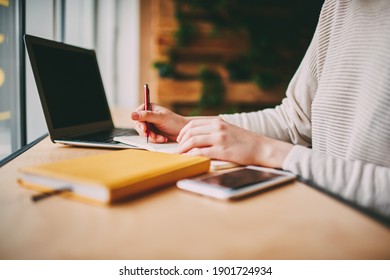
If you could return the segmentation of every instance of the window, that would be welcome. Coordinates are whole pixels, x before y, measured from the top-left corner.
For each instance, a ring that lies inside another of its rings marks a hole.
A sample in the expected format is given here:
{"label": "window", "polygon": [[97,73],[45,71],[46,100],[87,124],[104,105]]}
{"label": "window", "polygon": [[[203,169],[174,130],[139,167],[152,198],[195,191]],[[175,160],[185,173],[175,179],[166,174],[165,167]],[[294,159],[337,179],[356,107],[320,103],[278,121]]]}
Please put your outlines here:
{"label": "window", "polygon": [[47,129],[39,99],[29,60],[27,56],[22,38],[24,33],[55,40],[83,47],[96,49],[100,68],[107,96],[110,106],[120,106],[132,109],[139,104],[139,0],[82,0],[0,0],[0,160],[46,133]]}
{"label": "window", "polygon": [[0,0],[0,160],[10,154],[24,144],[24,133],[22,120],[22,116],[24,108],[24,104],[23,97],[20,93],[24,82],[24,77],[20,67],[24,67],[20,41],[21,35],[21,20],[20,16],[22,9],[19,1]]}

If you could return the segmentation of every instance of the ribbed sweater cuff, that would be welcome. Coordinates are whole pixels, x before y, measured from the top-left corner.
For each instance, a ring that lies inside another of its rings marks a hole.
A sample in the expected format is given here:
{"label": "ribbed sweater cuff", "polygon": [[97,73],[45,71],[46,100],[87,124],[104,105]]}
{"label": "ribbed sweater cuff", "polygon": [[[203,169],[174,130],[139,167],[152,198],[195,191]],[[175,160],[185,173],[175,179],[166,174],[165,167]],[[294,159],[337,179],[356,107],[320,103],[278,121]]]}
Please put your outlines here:
{"label": "ribbed sweater cuff", "polygon": [[298,173],[300,168],[298,167],[301,163],[303,158],[310,156],[311,149],[299,145],[295,145],[290,151],[284,161],[283,164],[282,168],[285,170],[290,171],[294,173]]}

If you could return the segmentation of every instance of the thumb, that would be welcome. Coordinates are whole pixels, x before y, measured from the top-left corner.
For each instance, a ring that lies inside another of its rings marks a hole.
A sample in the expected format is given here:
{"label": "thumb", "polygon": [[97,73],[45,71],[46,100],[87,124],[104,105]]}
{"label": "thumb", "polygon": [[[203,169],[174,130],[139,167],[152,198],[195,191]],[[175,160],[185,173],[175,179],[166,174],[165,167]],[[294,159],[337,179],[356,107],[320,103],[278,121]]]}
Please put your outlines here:
{"label": "thumb", "polygon": [[153,123],[157,122],[159,118],[159,114],[153,111],[135,111],[137,112],[133,112],[131,115],[132,120],[141,121],[143,121]]}

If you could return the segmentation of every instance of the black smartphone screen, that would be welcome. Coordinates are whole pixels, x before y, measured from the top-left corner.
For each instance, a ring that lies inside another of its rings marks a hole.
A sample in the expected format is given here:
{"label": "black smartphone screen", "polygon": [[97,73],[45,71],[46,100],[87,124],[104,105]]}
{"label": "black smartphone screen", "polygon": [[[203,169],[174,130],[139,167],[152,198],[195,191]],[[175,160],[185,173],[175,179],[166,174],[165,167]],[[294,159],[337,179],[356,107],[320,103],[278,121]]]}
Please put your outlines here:
{"label": "black smartphone screen", "polygon": [[206,183],[220,186],[226,188],[237,189],[245,187],[253,184],[265,182],[273,179],[279,177],[283,176],[283,175],[252,169],[244,168],[238,170],[217,175],[201,179],[199,181]]}

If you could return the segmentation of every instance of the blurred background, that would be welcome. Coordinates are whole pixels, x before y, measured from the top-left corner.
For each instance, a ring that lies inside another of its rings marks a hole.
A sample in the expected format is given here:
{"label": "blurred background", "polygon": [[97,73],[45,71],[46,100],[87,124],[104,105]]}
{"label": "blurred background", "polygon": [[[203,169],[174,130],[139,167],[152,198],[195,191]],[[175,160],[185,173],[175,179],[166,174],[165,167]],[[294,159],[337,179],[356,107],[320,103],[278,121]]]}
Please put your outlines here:
{"label": "blurred background", "polygon": [[288,83],[298,66],[313,35],[323,1],[315,0],[216,0],[212,1],[202,0],[0,0],[0,160],[46,133],[47,131],[29,61],[26,55],[22,37],[25,33],[96,50],[107,97],[111,108],[120,107],[130,111],[142,103],[142,89],[144,82],[150,85],[153,102],[161,104],[181,114],[188,115],[230,113],[262,109],[279,104],[284,95]]}

